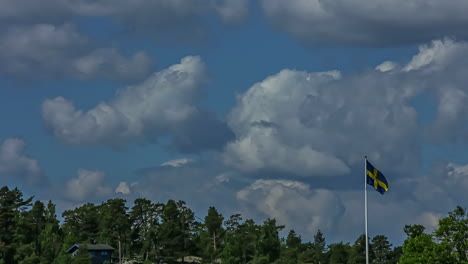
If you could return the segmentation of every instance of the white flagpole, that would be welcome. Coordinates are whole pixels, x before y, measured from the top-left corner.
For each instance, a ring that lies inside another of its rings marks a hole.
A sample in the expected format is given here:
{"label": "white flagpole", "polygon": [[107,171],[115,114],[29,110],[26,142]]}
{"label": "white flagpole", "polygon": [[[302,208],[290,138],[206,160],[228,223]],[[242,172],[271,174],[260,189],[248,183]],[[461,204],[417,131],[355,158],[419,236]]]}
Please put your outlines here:
{"label": "white flagpole", "polygon": [[368,222],[367,198],[367,156],[365,156],[365,168],[364,173],[365,179],[364,183],[365,191],[365,234],[366,252],[366,264],[369,264],[368,245]]}

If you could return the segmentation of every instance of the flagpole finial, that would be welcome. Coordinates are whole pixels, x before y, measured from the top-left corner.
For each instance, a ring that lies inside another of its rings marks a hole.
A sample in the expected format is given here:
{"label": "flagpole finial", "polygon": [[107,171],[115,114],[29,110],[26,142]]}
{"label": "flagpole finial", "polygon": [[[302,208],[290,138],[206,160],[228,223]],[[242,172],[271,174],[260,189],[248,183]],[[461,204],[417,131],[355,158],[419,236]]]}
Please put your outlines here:
{"label": "flagpole finial", "polygon": [[367,156],[365,156],[365,159],[367,159]]}

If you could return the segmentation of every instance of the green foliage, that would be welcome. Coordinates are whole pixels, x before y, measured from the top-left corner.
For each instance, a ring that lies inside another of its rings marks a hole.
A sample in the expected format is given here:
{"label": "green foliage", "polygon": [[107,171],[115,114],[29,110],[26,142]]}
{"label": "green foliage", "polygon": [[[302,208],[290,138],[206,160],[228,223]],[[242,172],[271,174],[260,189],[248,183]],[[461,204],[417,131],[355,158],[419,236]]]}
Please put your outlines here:
{"label": "green foliage", "polygon": [[91,203],[87,203],[80,207],[76,208],[72,210],[66,210],[62,215],[64,219],[64,223],[63,227],[64,233],[73,238],[74,243],[88,242],[92,242],[96,241],[98,235],[99,227],[99,217],[98,213],[99,207]]}
{"label": "green foliage", "polygon": [[270,262],[270,258],[269,256],[265,256],[261,255],[256,257],[249,263],[252,264],[269,264],[273,262]]}
{"label": "green foliage", "polygon": [[394,247],[391,254],[391,259],[390,263],[395,264],[397,264],[401,257],[403,253],[402,248],[402,246],[396,246],[398,247]]}
{"label": "green foliage", "polygon": [[458,206],[454,211],[449,213],[449,216],[440,220],[438,229],[434,233],[436,239],[448,247],[457,263],[468,263],[468,211],[464,210],[462,207]]}
{"label": "green foliage", "polygon": [[467,257],[468,243],[468,216],[466,211],[462,207],[458,207],[452,212],[450,212],[448,217],[444,218],[439,221],[439,227],[435,230],[433,234],[429,234],[423,233],[424,229],[422,226],[405,226],[405,233],[409,236],[405,241],[402,249],[403,253],[399,263],[405,264],[408,263],[434,263],[438,264],[453,263],[468,263]]}
{"label": "green foliage", "polygon": [[134,201],[134,205],[129,214],[129,220],[131,224],[130,230],[131,229],[129,238],[131,242],[129,249],[137,259],[141,260],[148,261],[156,261],[158,252],[156,251],[159,247],[158,228],[159,228],[162,209],[164,205],[159,203],[155,204],[149,200],[140,198]]}
{"label": "green foliage", "polygon": [[299,249],[302,243],[301,237],[293,230],[290,230],[286,239],[286,244],[287,248],[294,249]]}
{"label": "green foliage", "polygon": [[284,228],[284,226],[276,226],[276,219],[267,219],[260,228],[260,236],[258,242],[258,255],[263,256],[267,256],[270,264],[278,259],[280,255],[281,245],[278,232]]}
{"label": "green foliage", "polygon": [[405,233],[407,234],[408,238],[413,238],[418,236],[424,233],[425,227],[421,225],[405,225],[404,230]]}
{"label": "green foliage", "polygon": [[128,209],[125,204],[127,200],[121,199],[110,199],[98,207],[99,220],[98,225],[98,240],[105,243],[110,245],[117,249],[116,255],[119,257],[126,251],[126,240],[127,236],[130,232],[130,223],[129,218],[127,212]]}
{"label": "green foliage", "polygon": [[242,223],[240,222],[242,219],[240,215],[232,215],[229,220],[225,222],[226,227],[225,246],[221,254],[222,263],[233,264],[248,263],[258,256],[258,240],[260,236],[260,228],[253,220],[249,219]]}
{"label": "green foliage", "polygon": [[403,255],[401,258],[399,263],[404,264],[410,263],[421,264],[427,264],[434,263],[443,264],[456,263],[452,258],[448,249],[447,245],[443,243],[439,244],[433,242],[431,235],[423,233],[415,237],[410,237],[404,242],[403,251]]}
{"label": "green foliage", "polygon": [[60,230],[59,222],[56,218],[55,205],[50,201],[49,201],[44,211],[43,219],[44,221],[43,227],[41,231],[38,236],[38,243],[40,250],[40,258],[42,263],[53,263],[54,259],[56,259],[59,254],[60,249],[62,245],[61,228]]}
{"label": "green foliage", "polygon": [[371,244],[373,259],[370,263],[381,264],[388,264],[395,263],[393,254],[392,245],[388,240],[386,236],[382,235],[377,235],[372,239]]}
{"label": "green foliage", "polygon": [[176,202],[172,200],[169,200],[162,210],[162,216],[161,214],[162,221],[159,228],[160,250],[159,252],[161,257],[168,263],[175,263],[177,259],[184,257],[195,251],[195,247],[193,239],[193,232],[196,226],[194,218],[194,214],[185,204],[185,202],[181,201]]}
{"label": "green foliage", "polygon": [[[330,245],[329,246],[328,254],[329,264],[344,264],[348,263],[348,259],[351,251],[351,246],[348,244],[339,243],[335,243]],[[362,262],[365,263],[365,262],[366,261]]]}
{"label": "green foliage", "polygon": [[[63,212],[63,224],[58,223],[54,204],[50,201],[45,205],[39,201],[32,202],[32,198],[24,199],[20,190],[3,187],[0,191],[0,264],[91,264],[91,258],[86,249],[86,243],[107,243],[115,248],[113,257],[118,258],[120,245],[122,254],[127,259],[135,259],[144,264],[163,262],[172,264],[191,256],[201,257],[203,263],[244,264],[344,264],[365,263],[365,236],[360,236],[352,246],[344,243],[336,243],[327,245],[323,234],[319,229],[315,235],[313,242],[303,242],[301,236],[291,229],[285,238],[280,238],[279,233],[284,227],[277,224],[275,219],[268,219],[261,224],[257,224],[251,219],[243,220],[240,214],[231,216],[227,221],[213,206],[209,208],[204,220],[197,222],[194,214],[183,201],[169,200],[166,204],[154,203],[145,199],[136,199],[132,208],[128,209],[124,199],[111,199],[99,205],[88,203],[74,209]],[[439,221],[438,228],[432,233],[425,233],[422,225],[407,225],[403,230],[408,235],[402,246],[393,248],[385,235],[374,236],[369,244],[371,264],[450,264],[455,263],[468,264],[468,214],[465,209],[458,207]],[[82,244],[75,257],[65,251],[75,243]]]}
{"label": "green foliage", "polygon": [[214,260],[218,258],[222,250],[224,237],[224,229],[222,225],[224,218],[214,207],[210,207],[207,215],[204,220],[205,229],[200,230],[200,239],[199,246],[202,250],[202,256],[205,261],[213,262]]}
{"label": "green foliage", "polygon": [[325,252],[326,242],[323,233],[319,229],[316,234],[314,236],[314,241],[312,244],[308,245],[306,243],[306,249],[299,257],[299,262],[302,263],[315,263],[319,264],[326,263],[326,257]]}
{"label": "green foliage", "polygon": [[77,252],[76,256],[72,257],[71,260],[71,264],[92,264],[92,260],[87,250],[87,248],[85,244],[81,245]]}
{"label": "green foliage", "polygon": [[24,210],[31,205],[32,197],[25,200],[23,198],[23,194],[16,188],[12,190],[5,186],[0,189],[0,258],[6,263],[16,263],[15,257],[16,249],[19,245],[28,235],[27,233],[21,233],[25,230],[21,227],[19,227],[19,223],[25,223],[26,221],[22,219],[21,215]]}
{"label": "green foliage", "polygon": [[[348,264],[356,264],[365,263],[366,261],[366,237],[365,235],[361,235],[355,242],[351,249],[349,256]],[[369,262],[373,262],[374,257],[373,257],[371,245],[369,245]]]}
{"label": "green foliage", "polygon": [[280,258],[274,263],[297,263],[298,261],[298,256],[301,251],[302,246],[302,242],[301,238],[294,230],[290,230],[290,231],[287,236],[285,241],[283,241]]}

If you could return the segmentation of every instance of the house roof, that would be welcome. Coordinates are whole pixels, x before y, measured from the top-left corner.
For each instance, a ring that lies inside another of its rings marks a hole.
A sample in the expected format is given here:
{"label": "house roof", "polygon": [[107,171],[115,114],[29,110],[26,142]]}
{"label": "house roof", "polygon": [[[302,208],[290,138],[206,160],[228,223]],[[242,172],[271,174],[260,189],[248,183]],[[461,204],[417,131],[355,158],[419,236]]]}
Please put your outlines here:
{"label": "house roof", "polygon": [[71,253],[72,253],[78,249],[79,247],[79,245],[77,244],[72,245],[70,248],[69,247],[66,251],[66,252]]}
{"label": "house roof", "polygon": [[[88,252],[89,251],[97,251],[104,250],[108,251],[109,250],[113,251],[115,249],[109,245],[105,244],[86,244]],[[80,244],[75,244],[70,247],[70,248],[66,250],[68,253],[72,253],[77,250],[80,246]]]}
{"label": "house roof", "polygon": [[111,246],[106,244],[87,244],[88,251],[89,250],[113,250],[115,249]]}

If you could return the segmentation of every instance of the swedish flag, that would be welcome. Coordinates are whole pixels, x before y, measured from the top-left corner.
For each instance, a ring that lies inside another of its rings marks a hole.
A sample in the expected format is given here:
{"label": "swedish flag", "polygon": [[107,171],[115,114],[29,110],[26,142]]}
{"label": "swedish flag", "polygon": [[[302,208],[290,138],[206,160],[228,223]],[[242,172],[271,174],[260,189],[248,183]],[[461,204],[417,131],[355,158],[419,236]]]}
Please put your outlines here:
{"label": "swedish flag", "polygon": [[366,161],[366,166],[367,184],[373,186],[375,190],[382,194],[389,190],[387,181],[383,174],[374,167],[370,162]]}

